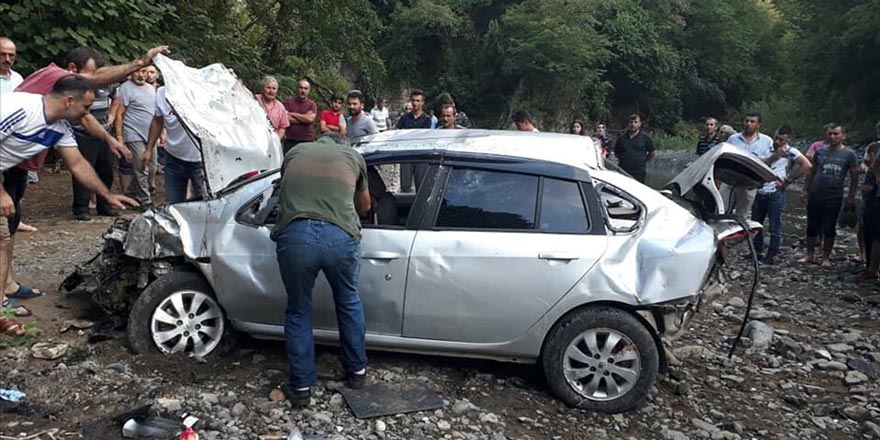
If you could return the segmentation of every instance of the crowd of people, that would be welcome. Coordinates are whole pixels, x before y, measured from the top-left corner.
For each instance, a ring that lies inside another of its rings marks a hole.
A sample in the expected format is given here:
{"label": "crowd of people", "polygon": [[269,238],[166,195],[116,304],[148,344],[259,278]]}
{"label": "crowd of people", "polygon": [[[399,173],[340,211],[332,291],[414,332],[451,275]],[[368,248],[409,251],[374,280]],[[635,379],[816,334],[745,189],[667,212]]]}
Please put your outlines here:
{"label": "crowd of people", "polygon": [[[22,200],[29,182],[35,182],[50,150],[65,162],[72,175],[72,213],[75,220],[90,220],[92,202],[97,216],[119,216],[119,209],[148,210],[154,205],[155,173],[164,173],[166,204],[205,197],[205,179],[200,150],[167,101],[152,59],[169,48],[157,46],[130,63],[108,67],[101,53],[85,46],[70,51],[61,66],[52,64],[24,78],[12,69],[17,56],[14,42],[0,36],[0,198],[0,299],[3,308],[18,318],[32,314],[19,300],[40,297],[42,292],[17,282],[12,272],[13,239],[20,225]],[[357,290],[360,218],[371,206],[365,161],[349,144],[361,137],[393,129],[470,129],[470,118],[458,110],[450,93],[439,94],[429,110],[425,91],[413,89],[401,115],[393,121],[385,99],[378,97],[372,110],[366,111],[367,96],[357,90],[331,95],[326,109],[319,113],[317,103],[310,98],[311,82],[305,78],[298,81],[295,95],[281,102],[277,78],[265,76],[255,97],[283,146],[284,157],[279,188],[279,220],[272,234],[288,299],[285,330],[291,369],[286,395],[297,406],[307,405],[316,377],[311,329],[311,291],[318,273],[323,271],[333,290],[343,348],[340,358],[350,387],[358,388],[364,385],[366,369],[364,317]],[[839,124],[827,124],[824,137],[804,154],[790,145],[792,130],[787,125],[776,128],[771,137],[762,133],[760,113],[747,113],[740,132],[709,117],[695,150],[697,157],[725,142],[764,161],[778,179],[755,189],[720,186],[729,214],[762,223],[769,219],[769,243],[765,246],[764,233],[754,239],[760,262],[773,265],[780,251],[783,215],[789,185],[805,176],[801,197],[807,202],[806,253],[801,261],[830,266],[839,216],[858,219],[861,254],[867,269],[858,275],[860,280],[877,279],[880,266],[880,141],[872,143],[861,161],[846,144],[846,128]],[[647,178],[647,163],[655,157],[656,148],[650,135],[643,131],[641,115],[629,115],[626,128],[613,143],[606,124],[598,121],[590,131],[580,119],[570,123],[571,135],[591,136],[601,156],[616,158],[618,167],[643,184]],[[510,118],[518,131],[539,132],[534,119],[527,110],[514,110]],[[401,188],[411,188],[424,170],[414,166],[400,168]],[[17,321],[3,317],[0,326],[1,333],[19,336],[25,330]],[[111,193],[117,173],[122,194]],[[875,133],[880,140],[880,122]]]}

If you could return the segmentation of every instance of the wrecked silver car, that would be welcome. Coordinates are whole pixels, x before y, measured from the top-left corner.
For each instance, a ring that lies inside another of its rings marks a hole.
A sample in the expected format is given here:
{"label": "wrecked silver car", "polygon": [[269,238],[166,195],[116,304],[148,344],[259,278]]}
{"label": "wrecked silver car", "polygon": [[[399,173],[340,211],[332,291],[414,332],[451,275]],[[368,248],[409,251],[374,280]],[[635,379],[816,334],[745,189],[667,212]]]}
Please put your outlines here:
{"label": "wrecked silver car", "polygon": [[[663,341],[677,337],[702,305],[724,291],[724,242],[748,236],[742,225],[726,217],[716,181],[755,187],[774,177],[764,163],[725,144],[700,157],[660,193],[606,167],[589,138],[557,134],[478,130],[411,130],[387,132],[365,138],[357,146],[367,162],[373,209],[363,220],[362,260],[359,287],[366,315],[368,349],[492,359],[540,365],[554,393],[567,404],[604,412],[627,411],[642,401],[667,365]],[[129,222],[120,219],[105,235],[105,250],[66,279],[61,290],[72,296],[86,295],[108,312],[128,314],[128,341],[136,352],[215,354],[230,349],[236,331],[265,339],[283,339],[286,297],[270,236],[277,214],[274,182],[280,177],[279,170],[259,167],[237,179],[214,183],[209,199],[158,207]],[[315,340],[333,345],[337,336],[332,294],[326,281],[320,276],[313,295]],[[223,162],[231,157],[206,127],[190,126],[204,152]],[[401,169],[413,169],[413,181],[400,182]],[[193,105],[184,99],[169,101],[177,108]]]}

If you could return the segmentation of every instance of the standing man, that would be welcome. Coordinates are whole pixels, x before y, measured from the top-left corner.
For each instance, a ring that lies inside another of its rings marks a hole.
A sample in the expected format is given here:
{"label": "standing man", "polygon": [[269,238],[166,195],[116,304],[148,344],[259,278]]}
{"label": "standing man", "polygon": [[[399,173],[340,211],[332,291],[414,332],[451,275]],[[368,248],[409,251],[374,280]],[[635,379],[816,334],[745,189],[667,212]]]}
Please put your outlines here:
{"label": "standing man", "polygon": [[364,101],[364,95],[358,90],[353,90],[347,95],[348,117],[346,121],[347,129],[347,138],[352,142],[363,136],[378,133],[379,131],[374,121],[371,117],[366,115],[363,111]]}
{"label": "standing man", "polygon": [[[754,155],[762,161],[766,161],[773,152],[773,139],[759,132],[761,124],[761,113],[751,112],[745,115],[742,132],[732,135],[726,141],[746,152]],[[745,220],[749,218],[752,205],[756,196],[756,189],[748,189],[740,187],[732,187],[722,183],[719,190],[723,198],[727,212]]]}
{"label": "standing man", "polygon": [[277,260],[288,297],[285,326],[286,350],[291,366],[288,384],[282,389],[295,407],[308,406],[310,399],[310,388],[317,383],[312,324],[312,290],[319,272],[323,272],[333,291],[341,348],[340,359],[349,388],[359,389],[364,386],[366,377],[365,318],[357,287],[358,282],[361,232],[359,216],[366,215],[371,206],[366,167],[363,157],[334,132],[314,142],[301,144],[285,155],[280,186],[278,223],[271,236],[276,243]]}
{"label": "standing man", "polygon": [[[4,37],[0,37],[0,95],[13,92],[23,81],[22,75],[12,69],[16,60],[17,54],[17,49],[14,43],[11,39]],[[35,183],[39,181],[39,174],[35,171],[27,171],[27,183]],[[38,228],[22,223],[19,224],[19,230],[26,232],[36,232]]]}
{"label": "standing man", "polygon": [[[113,186],[115,159],[108,145],[103,138],[94,137],[81,123],[75,123],[73,127],[76,140],[80,153],[92,167],[103,184],[108,188]],[[92,117],[108,132],[112,130],[115,116],[110,113],[111,101],[111,90],[109,86],[96,86],[95,91],[95,98],[89,112]],[[79,180],[72,176],[72,215],[76,221],[87,221],[91,219],[89,209],[92,193]],[[117,217],[119,213],[111,207],[105,199],[96,197],[95,204],[97,216]]]}
{"label": "standing man", "polygon": [[121,161],[119,174],[130,175],[125,194],[139,201],[141,210],[148,210],[152,205],[149,183],[149,171],[136,166],[141,163],[141,156],[147,154],[146,145],[156,105],[156,89],[151,85],[146,83],[146,69],[140,69],[132,74],[130,80],[122,84],[119,90],[121,101],[120,117],[116,120],[116,135],[118,140],[123,140],[133,156],[131,161]]}
{"label": "standing man", "polygon": [[631,114],[628,119],[628,131],[623,135],[618,137],[614,150],[614,154],[618,158],[620,167],[641,183],[645,183],[646,179],[646,163],[655,156],[655,147],[651,137],[641,131],[642,121],[640,115],[636,114]]}
{"label": "standing man", "polygon": [[444,104],[440,110],[440,129],[465,129],[465,127],[456,123],[457,118],[456,109],[454,104]]}
{"label": "standing man", "polygon": [[371,110],[370,115],[371,118],[380,132],[384,132],[392,125],[389,116],[389,112],[384,98],[381,97],[376,100],[376,106]]}
{"label": "standing man", "polygon": [[424,111],[424,105],[426,98],[425,92],[415,88],[410,95],[410,102],[411,110],[405,112],[398,121],[396,125],[396,129],[427,129],[431,128],[431,118]]}
{"label": "standing man", "polygon": [[718,121],[714,118],[710,117],[705,120],[704,131],[703,135],[699,138],[696,150],[696,155],[701,156],[718,144],[721,143],[720,134],[718,131]]}
{"label": "standing man", "polygon": [[141,170],[147,167],[151,160],[152,147],[156,144],[162,133],[163,129],[166,131],[165,198],[166,203],[171,204],[187,201],[187,188],[191,185],[194,200],[202,200],[206,195],[205,180],[201,152],[181,123],[166,99],[166,89],[163,85],[156,93],[155,106],[148,137],[146,151],[141,157],[138,165]]}
{"label": "standing man", "polygon": [[6,192],[3,184],[10,170],[23,161],[49,148],[57,148],[57,152],[66,161],[69,171],[88,188],[106,200],[110,205],[124,210],[126,204],[134,206],[136,202],[126,197],[112,194],[96,175],[93,169],[81,156],[68,121],[78,122],[87,114],[94,99],[94,92],[90,83],[86,78],[76,75],[69,75],[56,81],[50,94],[43,96],[37,94],[17,92],[3,95],[3,104],[0,108],[0,281],[0,308],[10,308],[14,316],[29,316],[32,312],[6,297],[8,272],[11,264],[11,240],[20,218],[20,199]]}
{"label": "standing man", "polygon": [[257,95],[257,99],[261,103],[267,114],[268,118],[280,140],[284,140],[286,131],[290,124],[290,120],[287,112],[283,104],[277,99],[278,83],[275,77],[271,76],[265,76],[261,83],[261,93]]}
{"label": "standing man", "polygon": [[22,76],[12,69],[17,57],[17,47],[11,39],[4,37],[0,37],[0,95],[11,92],[23,82]]}
{"label": "standing man", "polygon": [[829,142],[828,147],[817,150],[813,159],[813,167],[807,175],[802,196],[807,199],[807,255],[799,262],[814,263],[814,254],[819,234],[823,236],[822,256],[819,262],[823,267],[830,267],[831,263],[829,259],[832,252],[836,234],[836,225],[843,201],[844,182],[848,173],[850,178],[849,193],[846,202],[846,209],[854,209],[856,192],[858,185],[859,163],[854,152],[845,146],[846,134],[845,128],[839,124],[832,124],[826,136]]}
{"label": "standing man", "polygon": [[[409,105],[411,109],[405,112],[398,121],[396,125],[396,129],[428,129],[432,128],[431,119],[423,110],[426,98],[425,92],[419,89],[415,89],[411,91]],[[421,181],[421,172],[417,172],[417,167],[412,164],[400,164],[401,192],[414,192]]]}
{"label": "standing man", "polygon": [[[774,264],[774,259],[779,252],[782,236],[782,216],[785,208],[787,187],[812,168],[810,161],[795,148],[790,147],[789,142],[792,132],[789,126],[782,126],[774,134],[773,154],[765,161],[777,177],[777,181],[765,183],[763,187],[758,189],[752,212],[751,220],[763,224],[765,218],[769,216],[769,229],[770,239],[768,253],[762,257],[764,246],[763,230],[759,230],[754,239],[755,248],[761,263],[768,265]],[[799,167],[792,173],[794,165]]]}
{"label": "standing man", "polygon": [[326,109],[321,112],[320,117],[319,127],[322,134],[333,132],[338,133],[344,137],[346,134],[346,121],[341,111],[343,103],[342,96],[334,92],[331,96],[331,105],[329,109]]}
{"label": "standing man", "polygon": [[304,78],[298,81],[298,88],[297,95],[288,99],[285,105],[290,124],[286,131],[286,137],[283,143],[283,150],[285,154],[296,145],[303,142],[310,142],[314,140],[313,124],[315,120],[317,112],[317,107],[315,102],[309,99],[310,87],[310,83]]}
{"label": "standing man", "polygon": [[528,111],[524,110],[518,110],[513,112],[512,119],[518,131],[531,132],[540,132],[534,125],[533,120],[531,115]]}

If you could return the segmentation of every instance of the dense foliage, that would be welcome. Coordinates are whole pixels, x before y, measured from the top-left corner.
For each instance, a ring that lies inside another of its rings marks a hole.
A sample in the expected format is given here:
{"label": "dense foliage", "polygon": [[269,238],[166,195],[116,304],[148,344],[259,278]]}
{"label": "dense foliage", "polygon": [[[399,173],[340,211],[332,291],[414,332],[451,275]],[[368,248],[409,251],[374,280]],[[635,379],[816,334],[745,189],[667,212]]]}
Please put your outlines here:
{"label": "dense foliage", "polygon": [[479,126],[506,126],[512,109],[530,109],[543,129],[563,129],[572,119],[607,120],[618,127],[631,111],[645,114],[649,127],[673,133],[704,116],[715,115],[732,121],[750,108],[765,111],[768,124],[789,123],[806,135],[827,120],[838,120],[866,132],[880,116],[880,82],[873,79],[880,70],[880,0],[538,0],[162,0],[132,2],[121,0],[16,0],[0,4],[0,33],[17,41],[19,49],[19,70],[27,72],[50,61],[61,62],[67,49],[83,44],[93,45],[118,62],[133,58],[146,47],[167,41],[193,64],[220,62],[235,68],[255,88],[265,73],[280,77],[283,92],[291,92],[295,77],[306,75],[314,79],[316,98],[325,99],[332,90],[341,91],[354,87],[398,101],[407,88],[423,88],[432,96],[447,90]]}

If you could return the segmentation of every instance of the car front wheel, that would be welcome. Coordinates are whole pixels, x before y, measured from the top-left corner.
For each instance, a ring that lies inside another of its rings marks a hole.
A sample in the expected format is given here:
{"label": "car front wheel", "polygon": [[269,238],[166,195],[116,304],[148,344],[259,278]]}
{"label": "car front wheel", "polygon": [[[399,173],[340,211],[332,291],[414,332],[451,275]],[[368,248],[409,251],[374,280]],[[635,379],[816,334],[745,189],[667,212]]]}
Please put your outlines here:
{"label": "car front wheel", "polygon": [[130,345],[136,353],[192,354],[202,356],[225,353],[231,347],[233,337],[225,319],[224,312],[215,299],[210,285],[200,274],[186,271],[175,271],[158,278],[145,289],[134,303],[130,313],[127,332]]}
{"label": "car front wheel", "polygon": [[644,400],[655,383],[659,366],[658,350],[650,333],[643,323],[630,313],[613,307],[594,307],[580,310],[564,318],[554,326],[549,335],[542,354],[543,369],[549,385],[556,395],[568,405],[590,410],[608,413],[618,413],[633,409]]}

